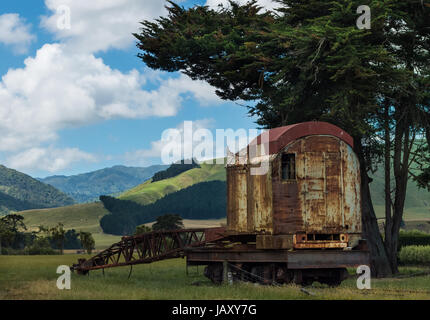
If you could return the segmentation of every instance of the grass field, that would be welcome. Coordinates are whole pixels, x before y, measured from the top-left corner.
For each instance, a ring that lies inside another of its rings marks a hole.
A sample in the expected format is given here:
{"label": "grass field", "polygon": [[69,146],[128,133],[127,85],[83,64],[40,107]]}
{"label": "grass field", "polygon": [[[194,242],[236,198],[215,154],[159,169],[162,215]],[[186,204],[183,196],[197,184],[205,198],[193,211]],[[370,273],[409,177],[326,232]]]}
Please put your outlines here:
{"label": "grass field", "polygon": [[[104,277],[101,271],[91,272],[89,276],[79,276],[72,273],[71,290],[58,290],[56,286],[56,268],[60,265],[70,265],[76,262],[79,257],[86,257],[75,255],[65,255],[63,256],[0,256],[0,299],[46,299],[50,300],[55,299],[154,299],[161,300],[165,299],[204,300],[231,299],[380,299],[430,299],[430,276],[426,275],[407,278],[377,279],[372,281],[372,289],[361,291],[356,288],[356,280],[354,276],[343,282],[339,288],[331,288],[317,284],[305,289],[314,295],[304,293],[299,286],[291,285],[286,285],[279,287],[254,285],[249,283],[242,283],[229,286],[216,286],[203,276],[203,267],[190,267],[188,277],[185,270],[185,259],[168,260],[146,265],[134,266],[132,276],[128,279],[129,268],[107,269]],[[402,267],[402,276],[430,270],[430,268]]]}
{"label": "grass field", "polygon": [[[430,220],[430,207],[407,207],[404,211],[404,220],[413,221],[419,221]],[[377,218],[385,218],[385,206],[381,205],[375,205],[374,207]]]}

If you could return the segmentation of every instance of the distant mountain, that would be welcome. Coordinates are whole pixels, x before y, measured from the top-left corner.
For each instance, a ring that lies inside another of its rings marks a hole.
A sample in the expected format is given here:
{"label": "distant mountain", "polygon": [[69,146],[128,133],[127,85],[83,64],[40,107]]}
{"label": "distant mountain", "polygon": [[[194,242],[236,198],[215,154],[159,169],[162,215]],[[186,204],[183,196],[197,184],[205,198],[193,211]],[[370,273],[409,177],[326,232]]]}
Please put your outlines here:
{"label": "distant mountain", "polygon": [[43,183],[25,174],[1,165],[0,166],[0,215],[14,211],[18,211],[31,209],[52,208],[74,204],[74,200],[52,186]]}
{"label": "distant mountain", "polygon": [[38,179],[42,182],[46,183],[62,191],[74,199],[79,203],[84,203],[98,200],[100,195],[117,195],[142,183],[151,178],[157,172],[165,170],[169,166],[161,165],[155,165],[146,168],[138,167],[115,166],[111,168],[107,168],[87,173],[70,176],[53,176],[42,179]]}

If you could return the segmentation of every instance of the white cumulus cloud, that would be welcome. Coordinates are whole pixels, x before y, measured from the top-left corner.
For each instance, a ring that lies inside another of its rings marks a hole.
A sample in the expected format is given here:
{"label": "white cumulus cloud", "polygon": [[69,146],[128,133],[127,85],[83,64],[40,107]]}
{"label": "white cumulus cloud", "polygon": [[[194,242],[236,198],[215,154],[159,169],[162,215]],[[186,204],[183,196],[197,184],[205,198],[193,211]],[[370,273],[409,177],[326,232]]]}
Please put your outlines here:
{"label": "white cumulus cloud", "polygon": [[93,155],[82,151],[76,148],[54,149],[56,148],[31,148],[21,152],[12,156],[5,161],[7,165],[16,169],[24,171],[29,170],[33,171],[37,170],[46,171],[53,173],[67,168],[72,164],[83,161],[88,162],[95,162],[97,158]]}
{"label": "white cumulus cloud", "polygon": [[[9,70],[0,83],[0,151],[14,151],[39,145],[56,139],[58,131],[65,128],[77,127],[105,120],[122,118],[133,119],[139,118],[175,116],[180,108],[183,101],[188,96],[196,99],[203,104],[215,104],[223,102],[215,95],[213,88],[201,81],[193,81],[184,75],[164,80],[160,77],[153,77],[154,73],[142,74],[135,70],[125,73],[111,68],[104,64],[103,60],[91,54],[69,53],[62,44],[46,44],[32,57],[26,59],[24,68]],[[142,87],[149,81],[159,84],[156,89],[146,90]]]}
{"label": "white cumulus cloud", "polygon": [[11,46],[16,53],[26,53],[31,42],[35,40],[35,36],[30,32],[31,26],[24,21],[18,14],[14,13],[9,13],[0,15],[0,43],[6,45]]}
{"label": "white cumulus cloud", "polygon": [[[45,0],[45,4],[51,14],[42,18],[41,25],[56,36],[57,39],[68,43],[71,49],[81,52],[90,52],[103,51],[114,48],[117,49],[123,49],[128,47],[136,41],[132,34],[138,32],[140,26],[139,21],[154,19],[166,14],[165,6],[167,2],[160,0],[51,0]],[[65,10],[61,10],[64,6],[70,8],[70,29],[66,28],[59,28],[58,23],[64,21]]]}

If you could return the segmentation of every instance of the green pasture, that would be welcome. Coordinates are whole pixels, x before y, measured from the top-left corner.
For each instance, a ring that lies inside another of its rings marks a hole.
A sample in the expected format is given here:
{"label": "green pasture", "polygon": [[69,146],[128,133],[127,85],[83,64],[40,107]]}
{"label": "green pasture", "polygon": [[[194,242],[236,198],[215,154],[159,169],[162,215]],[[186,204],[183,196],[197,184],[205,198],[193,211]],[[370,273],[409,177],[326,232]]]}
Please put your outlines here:
{"label": "green pasture", "polygon": [[62,256],[0,256],[0,299],[86,299],[158,299],[212,300],[217,299],[377,299],[430,299],[430,268],[420,267],[402,267],[400,276],[396,278],[372,280],[372,290],[357,290],[356,285],[356,277],[351,269],[351,278],[343,282],[340,287],[332,288],[317,283],[303,290],[300,286],[286,285],[278,287],[257,285],[248,283],[242,283],[231,285],[216,286],[203,276],[203,267],[190,267],[188,276],[184,259],[168,260],[146,265],[134,266],[130,280],[128,276],[130,269],[126,267],[105,270],[105,275],[100,271],[92,271],[89,276],[80,276],[72,273],[71,290],[59,290],[56,286],[57,277],[56,270],[59,265],[70,265],[76,262],[78,258],[88,256],[70,255]]}

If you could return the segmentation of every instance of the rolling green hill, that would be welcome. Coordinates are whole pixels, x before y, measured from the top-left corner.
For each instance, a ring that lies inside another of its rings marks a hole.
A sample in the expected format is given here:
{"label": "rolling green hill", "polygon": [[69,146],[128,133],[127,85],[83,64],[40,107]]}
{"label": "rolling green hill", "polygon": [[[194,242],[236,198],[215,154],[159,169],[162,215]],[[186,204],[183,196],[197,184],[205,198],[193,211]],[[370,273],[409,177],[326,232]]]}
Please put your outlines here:
{"label": "rolling green hill", "polygon": [[7,168],[4,166],[0,165],[0,215],[9,213],[15,211],[40,208],[50,208],[70,205],[74,203],[73,199],[72,199],[62,192],[51,186],[43,183],[25,174],[12,169]]}
{"label": "rolling green hill", "polygon": [[144,205],[151,203],[161,198],[166,195],[190,186],[197,183],[216,180],[225,181],[226,179],[226,174],[224,165],[217,165],[202,163],[199,168],[195,168],[182,173],[172,178],[167,179],[154,182],[150,180],[126,192],[119,196],[120,199],[134,201]]}
{"label": "rolling green hill", "polygon": [[151,178],[154,174],[167,168],[169,166],[161,165],[156,165],[148,167],[136,167],[116,166],[78,175],[70,176],[53,176],[38,180],[49,184],[62,191],[78,202],[81,203],[97,201],[100,195],[114,195],[119,194],[134,187]]}
{"label": "rolling green hill", "polygon": [[71,206],[49,209],[30,210],[21,212],[19,214],[23,215],[25,219],[24,221],[27,227],[31,230],[37,230],[39,225],[48,226],[53,226],[60,222],[64,224],[65,229],[73,229],[80,231],[91,232],[96,242],[96,248],[104,248],[119,240],[120,237],[109,235],[103,233],[99,222],[102,217],[108,213],[108,212],[99,201],[94,203],[80,204]]}

